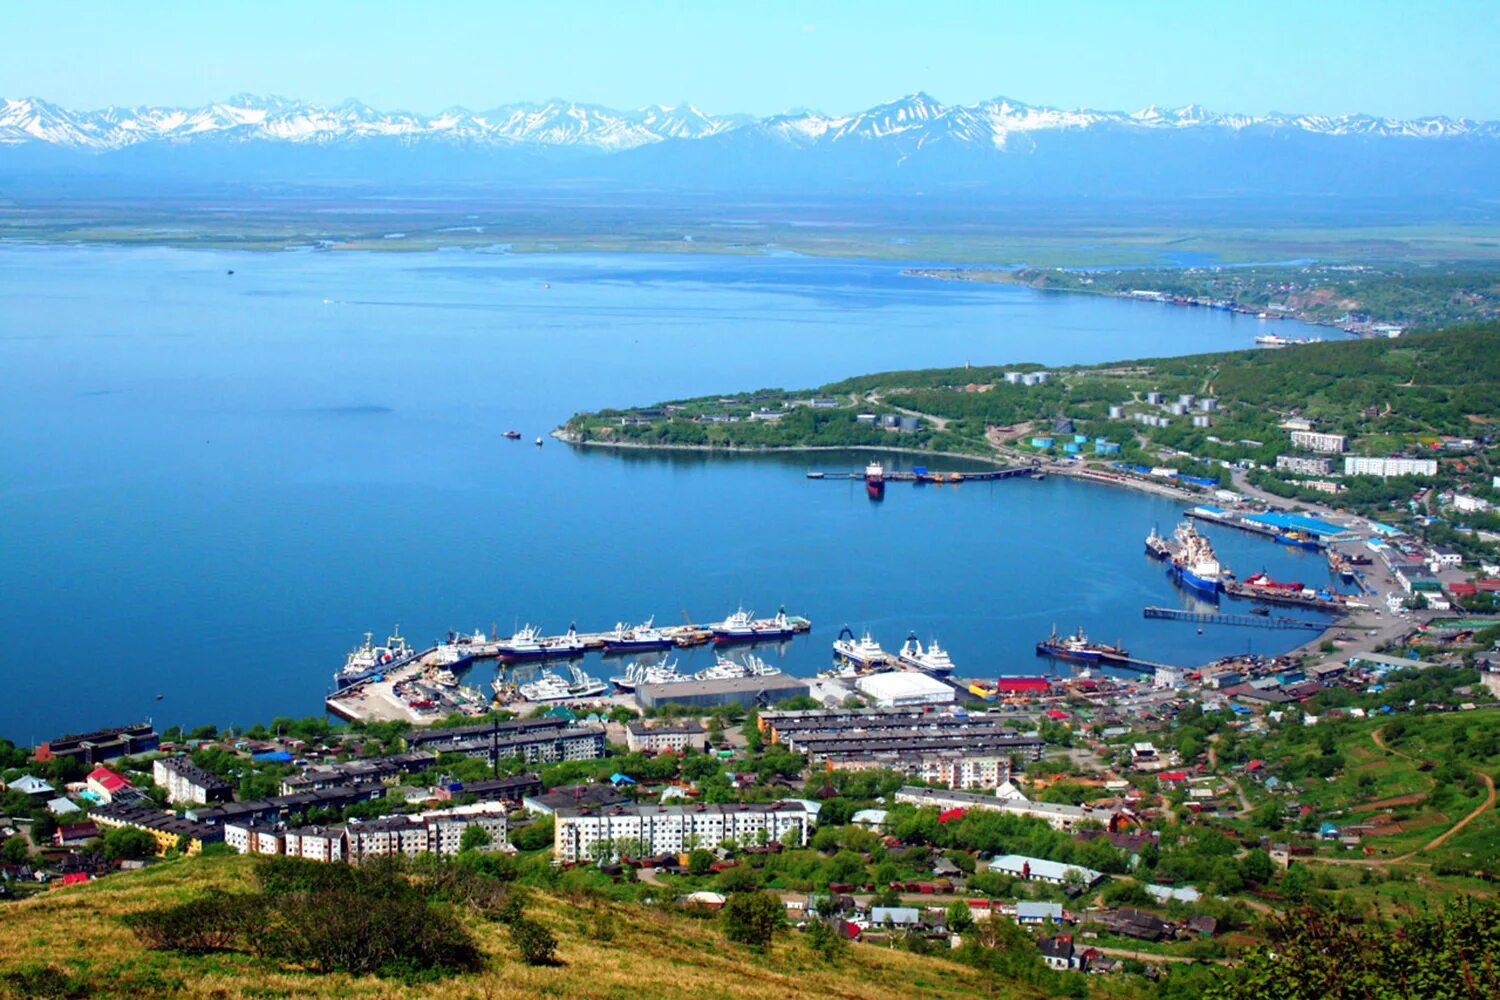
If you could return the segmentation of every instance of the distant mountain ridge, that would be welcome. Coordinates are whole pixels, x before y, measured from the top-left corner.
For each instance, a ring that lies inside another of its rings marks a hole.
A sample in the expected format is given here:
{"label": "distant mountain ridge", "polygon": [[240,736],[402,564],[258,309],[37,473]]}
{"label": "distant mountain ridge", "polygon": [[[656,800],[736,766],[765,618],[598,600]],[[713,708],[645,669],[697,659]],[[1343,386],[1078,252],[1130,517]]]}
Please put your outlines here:
{"label": "distant mountain ridge", "polygon": [[1174,110],[1153,106],[1134,112],[1061,109],[998,98],[969,105],[946,105],[921,92],[847,116],[802,112],[764,117],[708,114],[689,104],[622,111],[598,105],[561,101],[509,104],[478,113],[458,106],[429,116],[405,111],[381,111],[354,100],[328,107],[297,100],[242,94],[196,108],[144,107],[73,111],[38,98],[6,99],[0,105],[0,144],[44,143],[83,151],[106,152],[148,142],[189,142],[215,137],[238,141],[324,143],[373,138],[493,145],[575,146],[609,153],[670,140],[701,139],[738,129],[752,129],[798,144],[912,137],[920,144],[946,140],[1007,148],[1013,136],[1052,130],[1082,130],[1106,126],[1145,130],[1176,129],[1287,129],[1318,135],[1439,138],[1465,136],[1500,138],[1500,122],[1438,116],[1396,120],[1367,115],[1223,114],[1191,104]]}
{"label": "distant mountain ridge", "polygon": [[1256,204],[1280,198],[1374,199],[1403,204],[1491,205],[1500,165],[1500,122],[1438,116],[1407,120],[1361,115],[1220,114],[1195,105],[1134,111],[1065,110],[1001,98],[953,106],[919,93],[845,116],[799,111],[765,117],[709,114],[687,104],[626,111],[566,101],[506,105],[480,112],[455,107],[432,115],[382,111],[353,100],[331,107],[283,98],[240,95],[194,109],[145,107],[74,111],[34,98],[0,101],[0,187],[19,193],[109,195],[242,189],[246,186],[430,191],[476,186],[730,196],[898,198],[940,197],[962,205],[1046,198],[1230,198]]}

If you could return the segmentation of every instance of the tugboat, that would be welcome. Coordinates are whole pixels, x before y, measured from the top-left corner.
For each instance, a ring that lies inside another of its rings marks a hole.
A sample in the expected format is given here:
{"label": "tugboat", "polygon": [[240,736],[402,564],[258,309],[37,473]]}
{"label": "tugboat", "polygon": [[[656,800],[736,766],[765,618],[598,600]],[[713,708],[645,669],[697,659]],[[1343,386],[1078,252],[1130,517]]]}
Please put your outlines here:
{"label": "tugboat", "polygon": [[888,659],[888,655],[872,638],[869,632],[865,631],[860,639],[856,639],[849,626],[845,625],[832,645],[836,659],[856,667],[871,667],[881,665]]}
{"label": "tugboat", "polygon": [[948,653],[934,640],[924,649],[914,630],[909,634],[898,655],[898,661],[939,677],[949,676],[954,671],[954,666]]}
{"label": "tugboat", "polygon": [[878,461],[867,464],[864,477],[868,496],[873,500],[883,500],[885,485],[883,464]]}
{"label": "tugboat", "polygon": [[1122,659],[1128,656],[1128,651],[1119,646],[1099,643],[1091,643],[1081,626],[1072,636],[1060,636],[1054,626],[1048,638],[1036,643],[1037,655],[1078,662],[1097,663],[1107,659]]}

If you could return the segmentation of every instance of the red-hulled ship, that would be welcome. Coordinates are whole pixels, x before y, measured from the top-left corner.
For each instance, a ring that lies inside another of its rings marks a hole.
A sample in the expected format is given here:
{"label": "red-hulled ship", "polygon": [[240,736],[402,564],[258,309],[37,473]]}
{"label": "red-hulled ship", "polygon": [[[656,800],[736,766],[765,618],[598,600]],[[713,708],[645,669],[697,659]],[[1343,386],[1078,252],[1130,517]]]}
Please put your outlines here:
{"label": "red-hulled ship", "polygon": [[882,464],[877,461],[868,464],[865,471],[865,482],[868,496],[875,501],[883,498],[884,490],[884,469]]}
{"label": "red-hulled ship", "polygon": [[1263,572],[1252,575],[1245,580],[1246,586],[1271,590],[1295,592],[1301,592],[1304,588],[1302,582],[1280,582],[1276,581]]}

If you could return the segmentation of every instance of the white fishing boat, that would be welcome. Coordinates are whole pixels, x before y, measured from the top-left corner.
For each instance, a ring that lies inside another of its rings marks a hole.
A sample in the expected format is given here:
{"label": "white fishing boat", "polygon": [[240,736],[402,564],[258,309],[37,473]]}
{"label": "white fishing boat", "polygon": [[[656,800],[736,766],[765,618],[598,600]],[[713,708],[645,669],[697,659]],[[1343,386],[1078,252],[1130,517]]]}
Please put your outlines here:
{"label": "white fishing boat", "polygon": [[904,664],[944,678],[953,672],[954,666],[947,651],[941,648],[935,639],[924,649],[915,632],[910,632],[897,657]]}
{"label": "white fishing boat", "polygon": [[832,645],[835,658],[845,663],[858,667],[870,667],[880,665],[888,659],[888,655],[872,638],[869,632],[865,631],[857,640],[847,624]]}

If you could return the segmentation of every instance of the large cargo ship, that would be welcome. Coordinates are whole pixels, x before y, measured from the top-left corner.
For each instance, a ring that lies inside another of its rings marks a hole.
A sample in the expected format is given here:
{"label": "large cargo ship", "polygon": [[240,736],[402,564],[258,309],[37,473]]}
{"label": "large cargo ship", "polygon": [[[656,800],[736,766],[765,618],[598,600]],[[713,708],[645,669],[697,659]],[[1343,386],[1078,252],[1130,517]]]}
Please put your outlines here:
{"label": "large cargo ship", "polygon": [[753,619],[753,612],[740,608],[724,620],[712,625],[713,642],[718,645],[726,645],[778,640],[792,637],[797,630],[794,624],[787,616],[784,608],[778,610],[777,615],[770,619]]}
{"label": "large cargo ship", "polygon": [[363,645],[348,653],[344,667],[334,675],[335,690],[339,690],[405,665],[415,660],[419,653],[410,647],[397,626],[382,647],[372,645],[373,633],[366,632]]}
{"label": "large cargo ship", "polygon": [[1191,522],[1184,521],[1177,528],[1174,534],[1177,545],[1170,559],[1169,572],[1183,587],[1197,593],[1215,598],[1224,588],[1223,578],[1224,571],[1208,539],[1197,533]]}
{"label": "large cargo ship", "polygon": [[1055,626],[1048,637],[1036,644],[1036,653],[1043,656],[1086,663],[1096,663],[1110,659],[1122,659],[1128,656],[1128,652],[1120,646],[1101,643],[1091,643],[1081,626],[1072,636],[1060,636]]}
{"label": "large cargo ship", "polygon": [[883,498],[884,490],[884,469],[882,463],[876,461],[868,464],[865,471],[865,480],[868,497],[878,500]]}

